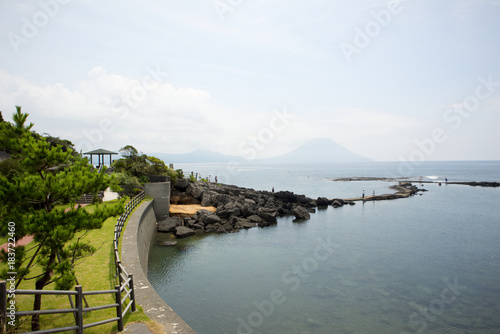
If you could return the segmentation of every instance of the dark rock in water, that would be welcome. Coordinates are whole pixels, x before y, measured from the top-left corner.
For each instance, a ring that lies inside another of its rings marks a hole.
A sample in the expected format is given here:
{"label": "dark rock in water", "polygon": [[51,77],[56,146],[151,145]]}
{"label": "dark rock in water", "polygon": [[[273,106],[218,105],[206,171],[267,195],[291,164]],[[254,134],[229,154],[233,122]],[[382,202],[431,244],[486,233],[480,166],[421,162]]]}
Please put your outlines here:
{"label": "dark rock in water", "polygon": [[175,246],[177,243],[177,241],[159,241],[158,244],[160,246]]}
{"label": "dark rock in water", "polygon": [[292,211],[293,215],[295,216],[297,220],[306,220],[310,219],[310,215],[308,209],[305,208],[301,206],[296,206]]}
{"label": "dark rock in water", "polygon": [[274,193],[274,197],[277,199],[288,202],[295,202],[297,201],[296,196],[293,192],[287,191],[282,191]]}
{"label": "dark rock in water", "polygon": [[157,230],[160,232],[166,232],[164,233],[172,232],[176,229],[175,228],[182,225],[182,218],[178,217],[169,217],[157,223]]}
{"label": "dark rock in water", "polygon": [[252,215],[248,217],[247,216],[248,221],[251,221],[249,222],[254,223],[260,226],[260,225],[263,221],[263,219],[257,215]]}
{"label": "dark rock in water", "polygon": [[296,195],[296,201],[298,204],[302,204],[303,205],[311,201],[312,200],[304,195]]}
{"label": "dark rock in water", "polygon": [[317,200],[312,200],[306,204],[305,203],[305,207],[315,207],[319,206]]}
{"label": "dark rock in water", "polygon": [[186,191],[189,185],[189,181],[185,179],[178,179],[175,184],[175,188],[181,191]]}
{"label": "dark rock in water", "polygon": [[344,202],[342,200],[334,199],[332,202],[332,206],[336,208],[336,207],[340,207],[344,205]]}
{"label": "dark rock in water", "polygon": [[216,215],[214,213],[207,210],[200,210],[198,211],[197,211],[196,215],[191,218],[195,219],[198,222],[204,224],[205,224],[205,220],[208,219],[206,218],[212,215]]}
{"label": "dark rock in water", "polygon": [[332,202],[329,200],[325,197],[318,197],[317,202],[317,206],[327,206]]}
{"label": "dark rock in water", "polygon": [[[462,182],[464,183],[457,182],[457,184],[465,184],[471,186],[490,187],[500,187],[500,183],[498,182],[477,182],[473,181],[475,182]],[[453,184],[452,182],[448,182],[448,183]]]}
{"label": "dark rock in water", "polygon": [[176,237],[180,238],[190,236],[195,234],[195,232],[194,230],[184,226],[179,226],[175,228],[175,232]]}
{"label": "dark rock in water", "polygon": [[257,215],[264,220],[268,222],[276,223],[277,221],[276,216],[277,218],[277,210],[270,208],[259,208],[257,211]]}
{"label": "dark rock in water", "polygon": [[232,216],[230,220],[230,224],[236,229],[247,229],[252,228],[257,226],[257,224],[245,218],[237,217]]}
{"label": "dark rock in water", "polygon": [[182,252],[186,252],[191,250],[195,247],[192,245],[181,245],[177,247],[178,250]]}

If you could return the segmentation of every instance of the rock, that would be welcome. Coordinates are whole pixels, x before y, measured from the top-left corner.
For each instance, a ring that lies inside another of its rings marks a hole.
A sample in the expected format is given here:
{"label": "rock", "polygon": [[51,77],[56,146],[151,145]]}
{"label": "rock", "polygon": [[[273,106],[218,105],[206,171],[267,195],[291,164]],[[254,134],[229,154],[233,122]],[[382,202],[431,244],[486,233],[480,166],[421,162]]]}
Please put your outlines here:
{"label": "rock", "polygon": [[344,205],[342,200],[340,200],[336,199],[332,201],[332,206],[336,208],[336,207],[340,207]]}
{"label": "rock", "polygon": [[304,195],[296,195],[296,202],[303,205],[311,201],[312,199],[307,197]]}
{"label": "rock", "polygon": [[187,189],[186,188],[186,193],[194,197],[194,198],[199,199],[202,197],[203,193],[204,192],[202,188],[199,187],[193,183],[189,183],[189,185]]}
{"label": "rock", "polygon": [[185,179],[178,179],[175,184],[175,187],[177,190],[184,191],[182,192],[186,191],[189,185],[189,181]]}
{"label": "rock", "polygon": [[179,226],[175,228],[175,233],[176,237],[181,238],[193,235],[195,234],[195,232],[194,230],[184,226]]}
{"label": "rock", "polygon": [[204,224],[207,225],[216,224],[220,224],[222,223],[222,219],[215,214],[211,213],[212,214],[207,215],[204,221]]}
{"label": "rock", "polygon": [[224,194],[216,194],[212,196],[212,197],[214,204],[214,206],[218,207],[227,204],[231,199],[232,198],[228,195]]}
{"label": "rock", "polygon": [[215,206],[215,203],[214,198],[217,194],[211,191],[204,191],[201,198],[201,205],[204,206]]}
{"label": "rock", "polygon": [[176,228],[177,227],[182,225],[182,218],[178,217],[169,217],[164,220],[160,221],[157,225],[157,229],[159,232],[163,232],[167,233],[169,232],[173,232]]}
{"label": "rock", "polygon": [[216,224],[212,224],[206,225],[205,229],[206,231],[207,232],[213,232],[218,230],[221,226],[221,224],[219,223],[214,223]]}
{"label": "rock", "polygon": [[196,220],[201,223],[205,225],[210,225],[223,222],[221,221],[223,220],[214,213],[206,210],[201,210],[197,212],[196,216]]}
{"label": "rock", "polygon": [[222,218],[226,218],[232,216],[239,216],[241,215],[241,211],[239,205],[239,203],[235,202],[230,202],[223,206],[218,208],[216,212],[217,215]]}
{"label": "rock", "polygon": [[233,226],[228,222],[226,222],[220,226],[216,231],[216,232],[221,233],[228,233],[232,231],[233,230]]}
{"label": "rock", "polygon": [[251,222],[252,223],[259,224],[263,222],[263,219],[257,215],[252,215],[248,217],[247,216],[247,220]]}
{"label": "rock", "polygon": [[160,246],[175,246],[177,243],[177,241],[159,241],[158,244]]}
{"label": "rock", "polygon": [[247,219],[238,217],[233,217],[231,221],[235,229],[247,229],[252,228],[257,226],[257,224]]}
{"label": "rock", "polygon": [[305,204],[304,206],[308,208],[313,207],[317,207],[318,205],[318,204],[317,200],[311,200],[311,201]]}
{"label": "rock", "polygon": [[262,208],[262,207],[257,210],[257,215],[264,220],[270,222],[276,223],[277,221],[276,216],[277,218],[277,210],[269,208]]}
{"label": "rock", "polygon": [[274,197],[285,202],[296,202],[296,196],[293,192],[287,191],[282,191],[274,193]]}
{"label": "rock", "polygon": [[331,202],[325,197],[318,197],[317,202],[317,206],[328,206]]}
{"label": "rock", "polygon": [[183,192],[179,190],[173,190],[171,193],[170,199],[170,203],[173,204],[185,205],[194,204],[200,204],[200,201],[192,196],[187,194],[186,192]]}
{"label": "rock", "polygon": [[296,206],[292,211],[293,215],[295,216],[297,220],[306,220],[310,219],[310,215],[308,209],[305,208],[301,206]]}

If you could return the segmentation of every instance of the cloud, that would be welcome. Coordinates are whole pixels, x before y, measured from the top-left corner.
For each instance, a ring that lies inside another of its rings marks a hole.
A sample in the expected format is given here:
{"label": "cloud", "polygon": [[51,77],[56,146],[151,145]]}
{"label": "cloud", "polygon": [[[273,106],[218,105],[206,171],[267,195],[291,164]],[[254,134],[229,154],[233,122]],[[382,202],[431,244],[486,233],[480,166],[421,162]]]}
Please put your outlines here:
{"label": "cloud", "polygon": [[0,98],[5,119],[9,119],[9,109],[13,113],[15,105],[22,105],[23,111],[30,114],[29,120],[35,123],[35,130],[41,133],[47,133],[69,139],[80,149],[86,150],[101,147],[115,150],[130,143],[143,151],[166,151],[170,152],[190,150],[200,146],[210,146],[210,141],[205,138],[207,133],[224,133],[228,122],[224,120],[227,112],[213,105],[209,92],[191,87],[175,87],[167,82],[154,82],[150,77],[147,81],[147,70],[143,78],[137,79],[111,73],[100,67],[96,67],[91,70],[86,78],[78,83],[75,89],[71,89],[60,83],[42,86],[18,76],[11,75],[4,70],[0,70]]}

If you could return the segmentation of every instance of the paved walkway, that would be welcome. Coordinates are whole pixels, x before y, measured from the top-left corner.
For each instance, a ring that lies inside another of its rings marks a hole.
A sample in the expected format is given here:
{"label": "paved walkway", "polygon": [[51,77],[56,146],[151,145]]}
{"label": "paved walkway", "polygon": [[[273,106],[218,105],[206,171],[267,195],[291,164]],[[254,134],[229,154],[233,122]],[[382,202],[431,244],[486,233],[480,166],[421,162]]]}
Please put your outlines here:
{"label": "paved walkway", "polygon": [[125,327],[123,332],[121,333],[134,334],[153,334],[153,332],[149,330],[149,328],[143,323],[134,323]]}

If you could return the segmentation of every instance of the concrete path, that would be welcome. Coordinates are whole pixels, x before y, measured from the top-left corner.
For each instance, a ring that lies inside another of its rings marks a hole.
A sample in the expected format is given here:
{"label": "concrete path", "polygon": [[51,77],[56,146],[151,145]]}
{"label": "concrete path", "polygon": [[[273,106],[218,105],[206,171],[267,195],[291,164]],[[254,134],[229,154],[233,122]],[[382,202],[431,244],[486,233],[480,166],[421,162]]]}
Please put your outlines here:
{"label": "concrete path", "polygon": [[153,332],[149,330],[149,328],[143,323],[134,323],[125,327],[123,332],[121,333],[134,334],[153,334]]}
{"label": "concrete path", "polygon": [[[160,324],[162,328],[162,332],[170,334],[196,334],[196,332],[187,324],[167,305],[150,284],[147,278],[146,274],[143,270],[141,260],[139,254],[139,247],[145,247],[149,251],[149,240],[144,244],[145,240],[138,241],[139,230],[144,230],[146,226],[142,226],[141,221],[147,209],[151,210],[152,203],[148,202],[144,202],[136,208],[136,209],[129,219],[128,223],[123,235],[122,244],[122,263],[129,274],[133,274],[135,295],[136,301],[143,309],[145,314],[152,320]],[[149,223],[155,223],[154,217]],[[146,218],[144,224],[148,223]]]}

